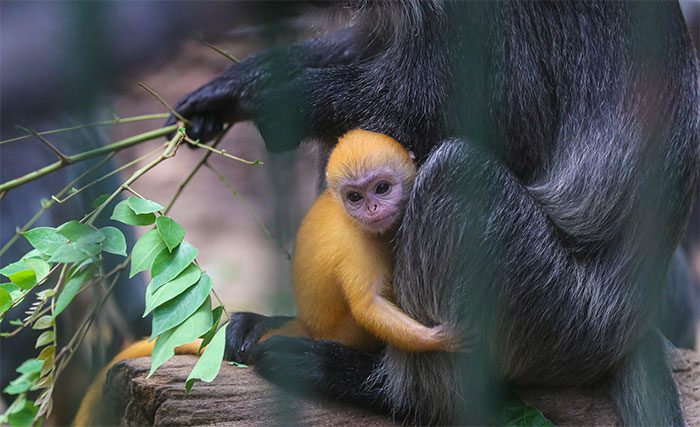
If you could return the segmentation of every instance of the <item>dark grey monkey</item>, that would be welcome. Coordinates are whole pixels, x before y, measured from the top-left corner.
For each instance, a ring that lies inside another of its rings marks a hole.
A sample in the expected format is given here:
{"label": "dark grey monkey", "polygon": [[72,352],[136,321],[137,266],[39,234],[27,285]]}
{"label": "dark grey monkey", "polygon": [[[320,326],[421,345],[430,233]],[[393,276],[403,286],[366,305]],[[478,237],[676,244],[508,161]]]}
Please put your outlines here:
{"label": "dark grey monkey", "polygon": [[308,136],[330,142],[349,129],[358,127],[390,134],[415,153],[422,165],[396,244],[396,303],[424,324],[470,322],[482,331],[479,348],[469,355],[408,354],[389,347],[381,355],[360,353],[333,342],[279,337],[255,344],[262,333],[284,320],[247,313],[234,313],[228,332],[227,358],[254,363],[259,373],[281,384],[365,405],[410,423],[485,423],[493,420],[504,384],[558,386],[606,384],[626,425],[683,425],[678,393],[666,357],[666,341],[651,320],[668,282],[683,276],[669,273],[677,247],[684,229],[698,180],[698,66],[678,5],[670,2],[454,2],[416,1],[355,4],[356,24],[328,37],[260,54],[232,67],[228,72],[184,98],[175,108],[193,122],[189,132],[206,140],[221,130],[223,122],[254,119],[270,150],[290,149]]}

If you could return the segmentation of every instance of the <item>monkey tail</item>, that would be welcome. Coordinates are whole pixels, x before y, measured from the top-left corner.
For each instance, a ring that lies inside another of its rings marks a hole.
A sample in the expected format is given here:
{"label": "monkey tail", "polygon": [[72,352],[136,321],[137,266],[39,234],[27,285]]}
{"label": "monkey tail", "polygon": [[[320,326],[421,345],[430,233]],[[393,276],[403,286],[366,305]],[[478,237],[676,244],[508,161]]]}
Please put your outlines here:
{"label": "monkey tail", "polygon": [[[119,361],[144,357],[150,357],[155,344],[155,340],[150,342],[145,339],[133,344],[116,355],[98,374],[91,384],[82,400],[78,411],[74,419],[72,425],[78,427],[100,425],[100,416],[102,408],[103,393],[103,389],[107,373],[111,367]],[[199,351],[201,340],[196,340],[191,343],[185,344],[175,348],[175,355],[199,355]]]}

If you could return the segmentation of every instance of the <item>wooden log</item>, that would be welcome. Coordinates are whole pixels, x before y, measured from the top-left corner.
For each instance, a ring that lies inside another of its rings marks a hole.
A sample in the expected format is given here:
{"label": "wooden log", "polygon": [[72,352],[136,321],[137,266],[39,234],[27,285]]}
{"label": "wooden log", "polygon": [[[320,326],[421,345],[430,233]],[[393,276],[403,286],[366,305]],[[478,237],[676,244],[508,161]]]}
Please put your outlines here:
{"label": "wooden log", "polygon": [[[189,394],[185,394],[184,383],[197,359],[191,356],[177,356],[160,368],[150,379],[146,379],[151,359],[143,358],[118,363],[109,371],[105,388],[105,409],[103,422],[107,424],[136,425],[325,425],[361,425],[378,426],[393,425],[386,418],[361,409],[322,399],[301,398],[288,394],[256,375],[252,368],[239,368],[225,364],[216,380],[211,383],[197,382]],[[602,391],[590,389],[544,390],[528,389],[519,393],[523,400],[540,409],[548,419],[561,426],[588,425],[605,426],[620,425],[611,404]],[[674,357],[674,374],[683,398],[684,411],[688,425],[700,425],[700,354],[688,351],[680,351]]]}

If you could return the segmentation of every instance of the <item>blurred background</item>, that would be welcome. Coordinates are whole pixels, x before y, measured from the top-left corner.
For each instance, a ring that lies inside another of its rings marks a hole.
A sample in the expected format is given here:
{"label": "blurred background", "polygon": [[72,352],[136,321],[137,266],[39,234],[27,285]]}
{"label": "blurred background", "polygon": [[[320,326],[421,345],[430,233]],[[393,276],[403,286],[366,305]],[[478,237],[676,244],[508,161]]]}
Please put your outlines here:
{"label": "blurred background", "polygon": [[[156,98],[137,85],[142,81],[172,106],[183,96],[230,67],[232,61],[201,42],[200,38],[240,59],[269,47],[312,37],[332,25],[319,18],[319,10],[304,3],[191,1],[94,2],[6,1],[0,2],[0,141],[25,134],[17,124],[41,131],[121,117],[167,112]],[[219,147],[246,159],[264,161],[263,166],[251,166],[213,155],[210,162],[225,175],[232,188],[226,188],[212,172],[203,167],[176,203],[170,215],[187,229],[186,239],[200,249],[199,263],[210,275],[229,312],[246,310],[269,314],[294,314],[290,293],[288,256],[298,224],[315,197],[318,172],[317,157],[313,144],[304,144],[299,150],[279,155],[268,154],[255,127],[250,122],[235,125]],[[41,206],[40,198],[48,198],[83,170],[76,166],[10,193],[0,201],[0,244],[4,244]],[[146,175],[133,186],[144,197],[166,204],[204,152],[182,148],[175,157]],[[50,137],[57,147],[68,154],[160,127],[162,119],[83,130]],[[54,161],[56,156],[44,145],[33,138],[0,146],[0,177],[3,182]],[[37,225],[53,225],[82,215],[94,200],[86,196],[56,207]],[[114,305],[139,307],[146,277],[123,285],[121,297]],[[700,30],[700,2],[683,0],[682,7],[697,47]],[[156,149],[163,141],[150,141],[117,154],[116,163],[125,163]],[[10,357],[22,352],[20,344],[10,353],[7,340],[1,340],[3,386],[9,379]],[[689,246],[700,241],[700,214],[696,206],[685,240]],[[87,350],[81,366],[87,372],[104,364],[104,353],[98,358],[94,350]],[[15,260],[28,249],[21,241],[0,258],[0,266]],[[697,246],[690,248],[696,272],[700,272],[700,251]],[[17,360],[27,359],[31,354],[18,354]],[[114,180],[110,191],[121,182]]]}
{"label": "blurred background", "polygon": [[[173,106],[181,97],[230,67],[232,61],[199,41],[200,37],[240,58],[269,47],[312,36],[316,29],[299,20],[286,19],[288,5],[276,3],[220,2],[10,2],[1,3],[0,64],[1,86],[0,107],[2,140],[24,134],[14,124],[28,125],[36,130],[46,130],[118,117],[126,117],[167,111],[155,97],[137,85],[144,82]],[[253,167],[214,155],[211,160],[240,194],[235,198],[210,171],[203,167],[180,198],[171,214],[188,232],[187,238],[201,250],[199,260],[213,278],[218,291],[232,310],[276,311],[291,308],[278,293],[288,294],[287,256],[278,243],[291,252],[293,232],[315,195],[316,160],[310,143],[297,152],[274,156],[267,153],[255,127],[249,123],[236,124],[219,147],[246,159],[263,161],[264,166]],[[176,157],[139,180],[133,187],[143,196],[165,204],[202,154],[202,150],[182,149]],[[162,119],[100,128],[98,137],[109,142],[160,127]],[[125,163],[157,148],[163,141],[146,142],[117,155],[117,163]],[[52,137],[58,147],[69,153],[83,151],[72,134]],[[49,149],[34,139],[11,144],[54,160]],[[12,168],[18,174],[32,171],[33,163]],[[272,241],[257,223],[256,216],[276,240]],[[10,145],[5,145],[0,152],[7,163]],[[2,223],[2,227],[14,230],[16,224]]]}

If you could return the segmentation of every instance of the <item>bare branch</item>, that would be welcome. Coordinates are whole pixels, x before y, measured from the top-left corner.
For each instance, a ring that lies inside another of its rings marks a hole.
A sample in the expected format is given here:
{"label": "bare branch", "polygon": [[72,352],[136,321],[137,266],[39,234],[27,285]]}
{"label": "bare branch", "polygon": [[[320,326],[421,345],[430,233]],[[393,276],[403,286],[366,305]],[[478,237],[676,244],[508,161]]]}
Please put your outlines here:
{"label": "bare branch", "polygon": [[14,126],[29,133],[34,136],[38,139],[48,147],[56,154],[60,161],[65,163],[67,157],[59,150],[49,141],[41,135],[31,128],[17,125]]}
{"label": "bare branch", "polygon": [[219,150],[211,146],[203,144],[196,140],[192,140],[190,137],[185,137],[186,142],[197,147],[205,149],[214,153],[230,159],[254,166],[262,165],[264,163],[259,160],[250,161],[230,154],[225,150]]}
{"label": "bare branch", "polygon": [[189,124],[189,121],[182,116],[178,113],[158,94],[152,89],[147,86],[144,83],[140,82],[137,84],[153,96],[173,115],[179,120],[184,123]]}
{"label": "bare branch", "polygon": [[65,157],[64,161],[58,161],[42,168],[1,184],[0,185],[0,193],[3,193],[26,183],[32,181],[56,171],[67,165],[79,162],[105,154],[116,152],[140,143],[165,136],[170,134],[178,128],[177,124],[136,135],[95,149]]}
{"label": "bare branch", "polygon": [[206,164],[207,168],[218,177],[218,178],[229,191],[234,198],[238,198],[248,212],[268,238],[272,242],[282,250],[286,256],[287,260],[291,260],[292,257],[290,252],[279,242],[275,239],[269,231],[259,219],[250,205],[245,200],[228,179],[213,166],[207,162]]}
{"label": "bare branch", "polygon": [[225,57],[235,63],[239,63],[239,59],[232,54],[226,50],[219,48],[208,42],[201,37],[194,37],[195,39],[206,46]]}
{"label": "bare branch", "polygon": [[[135,116],[123,118],[115,117],[114,119],[101,121],[88,124],[62,128],[39,132],[37,133],[43,136],[83,129],[102,126],[106,126],[150,120],[165,119],[169,117],[169,114],[165,113],[157,113],[154,114]],[[23,135],[21,136],[1,141],[0,140],[0,145],[27,139],[34,135]]]}

